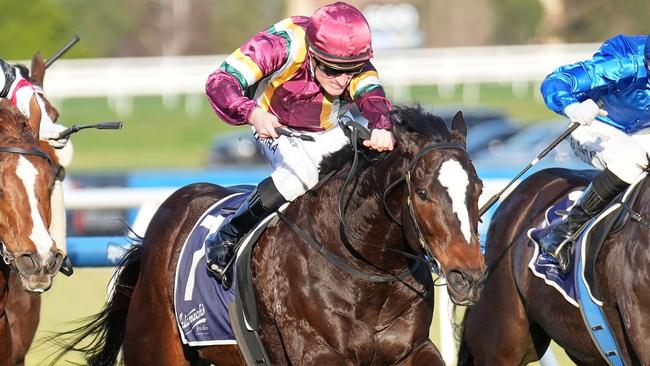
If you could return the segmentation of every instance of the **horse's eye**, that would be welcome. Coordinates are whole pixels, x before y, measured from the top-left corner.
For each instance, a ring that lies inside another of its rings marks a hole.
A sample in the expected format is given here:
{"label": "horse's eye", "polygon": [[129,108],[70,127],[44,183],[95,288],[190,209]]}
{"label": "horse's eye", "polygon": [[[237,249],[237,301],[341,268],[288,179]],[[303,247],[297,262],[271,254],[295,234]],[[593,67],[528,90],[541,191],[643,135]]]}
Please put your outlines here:
{"label": "horse's eye", "polygon": [[420,199],[424,201],[428,201],[429,199],[429,195],[427,191],[423,189],[419,188],[417,190],[416,188],[416,193]]}

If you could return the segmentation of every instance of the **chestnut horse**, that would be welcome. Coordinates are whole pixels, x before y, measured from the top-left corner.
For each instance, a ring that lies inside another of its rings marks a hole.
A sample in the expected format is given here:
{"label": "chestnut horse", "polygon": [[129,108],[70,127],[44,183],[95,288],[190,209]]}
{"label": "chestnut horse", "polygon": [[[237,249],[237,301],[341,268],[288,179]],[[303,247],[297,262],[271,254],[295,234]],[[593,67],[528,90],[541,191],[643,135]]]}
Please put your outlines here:
{"label": "chestnut horse", "polygon": [[[33,291],[25,291],[19,272],[10,270],[10,266],[0,261],[0,268],[3,274],[0,280],[3,296],[3,307],[0,306],[0,314],[4,313],[8,322],[8,328],[11,332],[0,332],[0,344],[6,344],[7,338],[11,334],[11,348],[4,348],[5,352],[10,351],[9,355],[11,362],[7,361],[6,354],[0,358],[0,365],[23,365],[25,356],[33,340],[39,321],[41,300],[40,296],[34,296]],[[45,64],[39,52],[32,57],[31,75],[22,75],[31,81],[33,85],[40,87],[39,93],[44,101],[48,115],[55,122],[58,118],[58,112],[42,93],[43,81],[45,73]],[[45,142],[36,140],[38,147],[45,152],[54,165],[47,168],[38,164],[39,174],[45,178],[44,182],[49,182],[49,175],[52,174],[52,169],[58,164],[53,149]],[[2,124],[14,124],[12,131],[17,135],[24,122],[21,117],[8,122],[3,119]],[[3,172],[11,167],[4,168],[4,164],[9,164],[10,159],[3,159],[1,169]],[[39,121],[29,121],[28,124],[32,130],[38,125]],[[47,218],[49,227],[49,211],[42,211],[43,218]],[[28,146],[33,145],[34,141],[30,138],[23,142]],[[0,204],[12,208],[8,200]],[[32,158],[26,155],[31,160],[43,160],[43,158],[36,157]],[[21,136],[14,136],[15,140],[23,137]],[[13,154],[13,160],[17,159],[17,155]],[[14,216],[18,213],[14,213],[6,218]],[[2,115],[11,113],[5,111]],[[3,188],[8,182],[3,182]],[[3,110],[10,107],[3,106]],[[2,240],[6,240],[3,233]],[[0,349],[0,355],[4,354]],[[39,181],[38,185],[44,184]],[[25,67],[24,72],[28,72]]]}
{"label": "chestnut horse", "polygon": [[[592,342],[578,308],[568,303],[559,292],[534,275],[527,265],[534,249],[526,233],[528,229],[540,223],[548,207],[564,197],[571,191],[587,185],[593,176],[594,171],[577,171],[555,168],[540,171],[522,182],[498,208],[491,221],[486,243],[486,257],[489,273],[481,299],[467,311],[463,326],[463,333],[458,365],[521,365],[538,360],[547,349],[551,339],[563,348],[572,360],[580,365],[608,365]],[[618,231],[610,235],[604,244],[597,260],[595,273],[605,315],[619,348],[622,361],[627,365],[650,365],[650,268],[648,264],[650,260],[650,188],[647,179],[632,209],[640,215],[640,221],[630,220]]]}
{"label": "chestnut horse", "polygon": [[[320,164],[324,174],[328,166],[343,167],[312,190],[290,204],[284,213],[286,219],[310,233],[313,239],[355,270],[385,281],[375,282],[343,270],[309,245],[284,220],[266,230],[259,239],[252,256],[252,269],[260,321],[261,337],[272,365],[333,365],[346,364],[369,365],[445,365],[438,351],[428,337],[434,306],[434,284],[430,272],[430,262],[413,261],[428,254],[447,281],[447,288],[452,300],[460,304],[472,303],[477,299],[486,272],[477,235],[478,199],[482,187],[465,149],[466,124],[459,112],[454,119],[451,132],[441,118],[424,113],[419,107],[399,109],[393,116],[397,148],[392,152],[365,163],[359,174],[344,184],[351,167],[352,153],[348,147]],[[82,350],[91,365],[112,365],[122,348],[125,365],[187,365],[199,359],[218,365],[244,365],[237,345],[191,348],[183,345],[175,319],[173,299],[174,274],[181,246],[200,215],[210,206],[234,191],[204,182],[183,187],[171,195],[156,212],[140,245],[134,245],[121,265],[114,293],[104,309],[84,326],[71,332],[74,338],[64,351]],[[342,194],[347,205],[340,217],[338,204]],[[95,340],[89,346],[78,346],[86,336]]]}

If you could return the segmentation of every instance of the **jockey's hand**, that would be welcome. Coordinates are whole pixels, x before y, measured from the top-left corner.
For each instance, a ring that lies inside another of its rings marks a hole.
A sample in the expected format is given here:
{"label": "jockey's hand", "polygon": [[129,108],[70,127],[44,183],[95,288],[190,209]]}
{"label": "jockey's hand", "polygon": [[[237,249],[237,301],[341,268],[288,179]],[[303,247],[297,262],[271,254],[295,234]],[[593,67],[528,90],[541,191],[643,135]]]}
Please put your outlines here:
{"label": "jockey's hand", "polygon": [[395,138],[390,130],[382,129],[373,129],[371,133],[370,139],[363,141],[364,146],[368,147],[372,149],[380,152],[385,151],[389,151],[393,150],[395,143]]}
{"label": "jockey's hand", "polygon": [[63,148],[67,143],[69,139],[69,136],[59,139],[59,134],[67,128],[61,124],[51,123],[41,123],[40,128],[39,135],[40,139],[46,141],[53,147],[57,149]]}
{"label": "jockey's hand", "polygon": [[253,126],[260,137],[265,139],[272,138],[276,139],[280,136],[275,132],[275,128],[282,127],[276,116],[258,107],[253,110],[250,117],[249,123]]}
{"label": "jockey's hand", "polygon": [[564,114],[568,117],[570,121],[579,123],[582,125],[590,125],[594,121],[597,116],[606,116],[607,112],[599,107],[592,99],[588,99],[580,103],[574,103],[567,106],[564,110]]}

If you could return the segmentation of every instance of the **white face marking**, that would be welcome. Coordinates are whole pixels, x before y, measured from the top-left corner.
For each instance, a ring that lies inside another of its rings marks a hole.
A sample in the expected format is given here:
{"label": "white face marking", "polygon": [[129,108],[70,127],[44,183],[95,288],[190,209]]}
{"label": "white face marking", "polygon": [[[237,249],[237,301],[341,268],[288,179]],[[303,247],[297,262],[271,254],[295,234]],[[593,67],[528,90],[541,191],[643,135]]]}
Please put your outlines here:
{"label": "white face marking", "polygon": [[447,188],[447,192],[451,200],[453,210],[459,220],[462,233],[468,243],[470,242],[471,234],[471,230],[468,211],[465,200],[467,190],[469,183],[468,173],[463,169],[461,164],[455,160],[446,160],[440,167],[438,179],[443,187]]}
{"label": "white face marking", "polygon": [[38,172],[31,162],[22,156],[19,156],[16,173],[23,183],[28,196],[28,198],[33,226],[32,232],[29,237],[35,244],[38,252],[42,259],[49,258],[49,251],[53,244],[53,241],[42,217],[38,209],[38,204],[35,192],[36,184],[36,179]]}

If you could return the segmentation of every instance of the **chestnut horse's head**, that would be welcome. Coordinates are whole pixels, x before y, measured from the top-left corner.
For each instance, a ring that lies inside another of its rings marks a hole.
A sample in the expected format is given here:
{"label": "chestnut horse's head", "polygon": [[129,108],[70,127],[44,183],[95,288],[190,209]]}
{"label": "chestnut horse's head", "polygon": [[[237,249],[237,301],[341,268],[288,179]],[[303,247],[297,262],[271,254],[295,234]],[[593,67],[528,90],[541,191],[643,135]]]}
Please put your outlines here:
{"label": "chestnut horse's head", "polygon": [[406,159],[405,175],[408,195],[402,206],[402,223],[408,243],[434,260],[434,268],[438,267],[442,276],[446,277],[448,292],[453,302],[460,305],[471,304],[477,300],[486,276],[486,269],[477,233],[478,221],[478,199],[482,189],[482,184],[465,150],[466,124],[460,112],[453,119],[451,132],[442,119],[424,113],[418,108],[397,110],[393,116],[395,134],[400,152]]}
{"label": "chestnut horse's head", "polygon": [[49,155],[40,148],[35,132],[30,128],[26,117],[6,100],[0,100],[0,234],[2,259],[18,273],[24,288],[28,291],[36,293],[43,292],[50,288],[54,276],[58,272],[63,258],[48,230],[51,218],[50,195],[56,176],[55,167]]}

